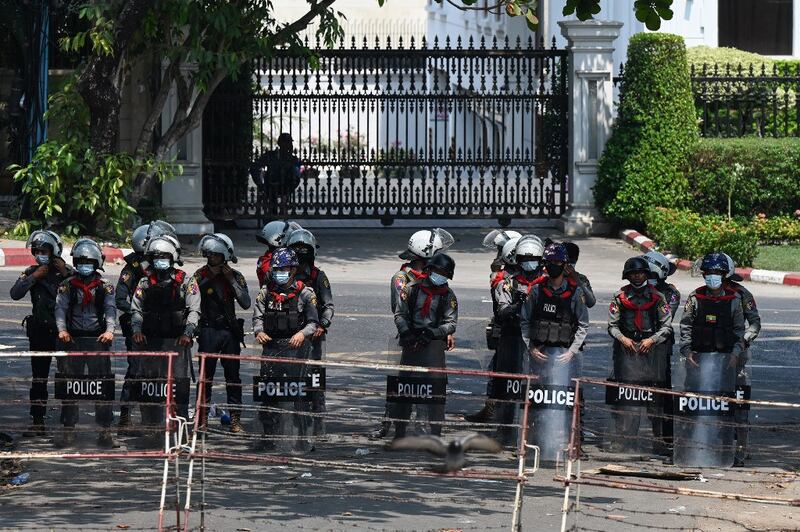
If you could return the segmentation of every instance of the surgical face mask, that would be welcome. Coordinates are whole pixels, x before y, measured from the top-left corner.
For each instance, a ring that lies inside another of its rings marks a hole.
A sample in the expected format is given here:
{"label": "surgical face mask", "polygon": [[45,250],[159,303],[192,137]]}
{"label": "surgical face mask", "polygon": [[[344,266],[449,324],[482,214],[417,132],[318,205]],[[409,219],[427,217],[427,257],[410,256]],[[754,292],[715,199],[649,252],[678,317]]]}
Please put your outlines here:
{"label": "surgical face mask", "polygon": [[717,274],[711,274],[705,276],[705,283],[707,287],[713,290],[718,289],[722,286],[722,276]]}
{"label": "surgical face mask", "polygon": [[637,284],[635,284],[632,280],[630,283],[634,288],[638,289],[642,288],[648,284],[648,281],[646,280],[641,283]]}
{"label": "surgical face mask", "polygon": [[547,272],[550,277],[558,277],[562,274],[564,270],[564,266],[559,264],[546,264],[545,268]]}
{"label": "surgical face mask", "polygon": [[35,259],[38,265],[46,265],[50,263],[50,256],[48,255],[35,255]]}
{"label": "surgical face mask", "polygon": [[448,281],[447,277],[435,272],[430,272],[429,277],[431,283],[437,286],[441,286],[447,283]]}
{"label": "surgical face mask", "polygon": [[279,271],[273,271],[271,275],[273,279],[277,284],[282,285],[287,284],[290,278],[291,274],[289,271],[283,271],[277,270]]}
{"label": "surgical face mask", "polygon": [[88,264],[84,263],[76,265],[76,270],[80,275],[85,277],[91,275],[95,270],[94,264]]}
{"label": "surgical face mask", "polygon": [[170,268],[171,264],[169,259],[161,258],[157,258],[159,259],[154,259],[153,263],[153,267],[157,270],[163,271]]}
{"label": "surgical face mask", "polygon": [[658,280],[656,279],[648,279],[647,283],[652,286],[656,286],[658,284]]}
{"label": "surgical face mask", "polygon": [[521,263],[520,262],[520,266],[524,271],[529,272],[535,271],[538,266],[538,262],[536,261],[525,261]]}

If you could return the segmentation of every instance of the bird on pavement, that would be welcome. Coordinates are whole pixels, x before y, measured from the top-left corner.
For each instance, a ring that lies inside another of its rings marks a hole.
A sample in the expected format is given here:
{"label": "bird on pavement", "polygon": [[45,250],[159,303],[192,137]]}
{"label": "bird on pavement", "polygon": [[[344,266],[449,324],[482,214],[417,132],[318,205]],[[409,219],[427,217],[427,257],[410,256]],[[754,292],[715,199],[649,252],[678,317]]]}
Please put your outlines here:
{"label": "bird on pavement", "polygon": [[491,453],[500,453],[503,449],[502,445],[494,439],[481,434],[472,433],[448,442],[440,437],[432,435],[406,437],[393,440],[388,446],[388,450],[397,451],[407,450],[412,451],[425,451],[444,459],[444,465],[441,469],[446,472],[460,471],[466,463],[466,452],[471,451],[483,451]]}

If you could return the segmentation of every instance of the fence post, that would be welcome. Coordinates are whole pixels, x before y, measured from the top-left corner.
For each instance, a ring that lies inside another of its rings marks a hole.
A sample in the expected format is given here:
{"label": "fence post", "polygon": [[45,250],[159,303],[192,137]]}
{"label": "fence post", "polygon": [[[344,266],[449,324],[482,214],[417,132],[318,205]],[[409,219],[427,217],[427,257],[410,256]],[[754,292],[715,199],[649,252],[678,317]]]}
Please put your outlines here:
{"label": "fence post", "polygon": [[610,224],[603,221],[596,207],[592,189],[597,179],[598,163],[611,129],[613,97],[613,62],[614,42],[620,33],[622,22],[597,20],[581,21],[559,21],[562,34],[567,40],[568,60],[568,110],[569,118],[568,193],[568,209],[560,221],[560,228],[568,235],[604,234],[610,230]]}

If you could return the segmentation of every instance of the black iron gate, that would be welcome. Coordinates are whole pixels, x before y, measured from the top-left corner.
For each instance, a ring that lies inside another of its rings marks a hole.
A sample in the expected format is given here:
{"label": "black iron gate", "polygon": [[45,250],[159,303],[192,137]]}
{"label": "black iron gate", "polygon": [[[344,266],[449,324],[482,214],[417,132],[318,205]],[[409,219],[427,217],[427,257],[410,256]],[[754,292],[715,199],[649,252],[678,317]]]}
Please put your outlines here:
{"label": "black iron gate", "polygon": [[[567,52],[540,43],[462,43],[459,38],[455,43],[433,41],[433,46],[385,42],[363,43],[318,50],[317,66],[300,57],[280,56],[259,61],[254,72],[255,89],[240,84],[223,84],[214,96],[204,116],[204,200],[208,216],[215,220],[245,218],[378,218],[389,224],[394,218],[510,218],[556,217],[564,213],[567,193]],[[248,174],[249,162],[224,143],[242,139],[253,144],[253,159],[275,147],[279,133],[290,132],[300,164],[299,183],[291,194],[269,186],[273,172],[268,167],[264,173],[266,185],[257,184]],[[242,108],[252,108],[252,135],[226,136],[231,123],[241,123]]]}

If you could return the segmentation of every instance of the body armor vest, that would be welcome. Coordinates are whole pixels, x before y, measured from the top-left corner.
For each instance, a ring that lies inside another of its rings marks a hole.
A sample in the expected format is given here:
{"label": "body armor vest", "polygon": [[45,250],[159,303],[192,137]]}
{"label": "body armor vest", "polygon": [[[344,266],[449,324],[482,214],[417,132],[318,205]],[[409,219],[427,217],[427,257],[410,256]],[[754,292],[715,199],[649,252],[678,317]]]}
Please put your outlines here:
{"label": "body armor vest", "polygon": [[569,347],[574,339],[574,335],[577,329],[577,325],[571,304],[574,291],[569,289],[557,296],[547,287],[542,287],[539,298],[534,309],[533,321],[531,322],[530,337],[534,344],[557,347]]}
{"label": "body armor vest", "polygon": [[[659,298],[657,291],[649,287],[650,300],[638,305],[638,311],[633,307],[637,306],[628,298],[628,293],[624,288],[619,297],[622,304],[620,306],[620,330],[626,337],[638,342],[655,334],[658,321],[658,312],[657,305]],[[642,320],[641,327],[636,327],[636,316],[640,311]]]}
{"label": "body armor vest", "polygon": [[280,303],[276,302],[271,291],[269,294],[269,301],[263,317],[264,331],[267,335],[273,338],[282,339],[289,338],[304,328],[306,324],[304,315],[299,312],[299,298],[304,286],[302,282],[297,282],[297,287],[293,296],[286,294],[286,300]]}
{"label": "body armor vest", "polygon": [[182,335],[184,331],[184,324],[186,303],[180,289],[186,274],[181,270],[176,270],[174,279],[170,278],[167,282],[159,282],[155,272],[148,277],[149,286],[145,291],[142,332],[145,336],[151,336],[157,338],[176,338]]}
{"label": "body armor vest", "polygon": [[235,321],[235,312],[233,290],[225,278],[221,277],[222,287],[219,283],[215,282],[215,277],[205,268],[199,273],[204,282],[200,287],[201,293],[201,319],[200,323],[202,327],[218,329],[232,329]]}
{"label": "body armor vest", "polygon": [[736,296],[734,290],[726,289],[723,295],[716,297],[707,294],[707,290],[704,287],[696,291],[697,306],[692,331],[692,350],[696,352],[713,352],[730,353],[736,341],[733,325],[731,302]]}

